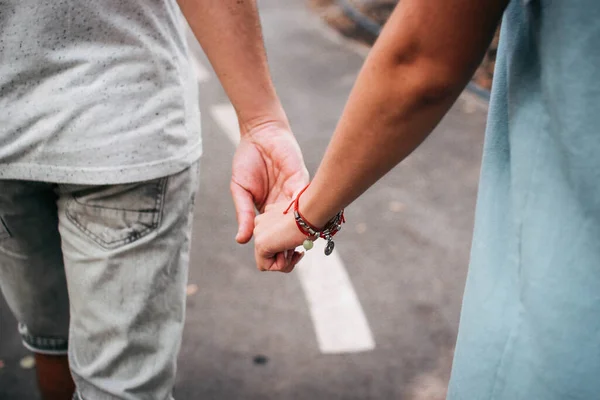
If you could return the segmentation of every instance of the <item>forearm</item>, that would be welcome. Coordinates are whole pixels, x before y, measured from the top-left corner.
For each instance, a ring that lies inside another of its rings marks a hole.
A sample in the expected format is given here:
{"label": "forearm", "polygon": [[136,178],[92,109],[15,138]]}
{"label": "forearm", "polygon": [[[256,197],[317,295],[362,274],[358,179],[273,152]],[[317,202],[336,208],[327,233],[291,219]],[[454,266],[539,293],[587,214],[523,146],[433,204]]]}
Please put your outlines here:
{"label": "forearm", "polygon": [[242,134],[255,127],[269,123],[287,124],[287,120],[271,80],[264,47],[256,0],[178,0],[181,9],[195,35],[209,59],[237,113]]}
{"label": "forearm", "polygon": [[427,93],[414,88],[408,82],[405,88],[396,88],[383,75],[380,67],[367,62],[351,95],[323,160],[309,188],[302,198],[304,212],[308,220],[319,226],[327,222],[338,211],[348,205],[413,151],[430,133],[450,107],[460,90],[449,91],[430,101],[425,100]]}
{"label": "forearm", "polygon": [[[447,10],[439,10],[441,3],[403,0],[393,15],[362,69],[322,162],[309,188],[301,198],[301,210],[307,219],[315,225],[322,226],[340,210],[348,205],[414,150],[430,133],[449,109],[468,81],[490,41],[504,6],[504,1],[491,2],[486,5],[475,5],[462,13],[481,20],[480,30],[476,32],[461,31],[459,16],[444,14]],[[457,12],[461,12],[460,2],[465,8],[478,3],[465,0],[452,5]]]}

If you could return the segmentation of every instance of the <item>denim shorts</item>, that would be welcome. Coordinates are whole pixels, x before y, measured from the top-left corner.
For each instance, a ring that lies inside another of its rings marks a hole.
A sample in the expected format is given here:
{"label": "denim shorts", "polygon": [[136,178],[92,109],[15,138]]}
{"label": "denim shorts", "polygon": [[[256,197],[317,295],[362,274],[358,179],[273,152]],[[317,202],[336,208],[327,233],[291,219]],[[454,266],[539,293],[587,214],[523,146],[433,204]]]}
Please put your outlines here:
{"label": "denim shorts", "polygon": [[0,180],[0,288],[17,319],[24,345],[33,352],[59,355],[68,353],[71,369],[77,388],[76,398],[95,400],[171,399],[176,367],[176,360],[180,346],[185,312],[186,288],[194,201],[198,180],[198,163],[178,174],[149,181],[122,185],[92,186],[54,184],[38,182]]}

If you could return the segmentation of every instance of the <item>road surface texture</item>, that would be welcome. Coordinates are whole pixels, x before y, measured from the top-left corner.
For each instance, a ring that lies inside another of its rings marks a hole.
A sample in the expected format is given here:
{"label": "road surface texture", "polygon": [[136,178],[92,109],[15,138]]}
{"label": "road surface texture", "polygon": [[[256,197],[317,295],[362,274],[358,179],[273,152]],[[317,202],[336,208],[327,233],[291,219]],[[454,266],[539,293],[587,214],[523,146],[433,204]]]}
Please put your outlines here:
{"label": "road surface texture", "polygon": [[[197,65],[202,104],[205,154],[202,160],[202,178],[195,218],[195,238],[191,265],[187,320],[175,392],[176,399],[296,399],[301,400],[374,399],[443,400],[451,362],[468,259],[487,104],[466,92],[423,146],[347,210],[347,223],[338,237],[334,257],[326,258],[313,250],[292,275],[259,272],[255,269],[252,246],[237,246],[235,214],[229,191],[230,163],[237,139],[231,106],[205,58],[200,53]],[[266,44],[275,82],[304,153],[309,170],[314,173],[368,49],[344,40],[322,23],[301,0],[260,0]],[[0,301],[0,399],[37,400],[33,371],[19,365],[28,352],[20,346],[15,323],[4,302]]]}

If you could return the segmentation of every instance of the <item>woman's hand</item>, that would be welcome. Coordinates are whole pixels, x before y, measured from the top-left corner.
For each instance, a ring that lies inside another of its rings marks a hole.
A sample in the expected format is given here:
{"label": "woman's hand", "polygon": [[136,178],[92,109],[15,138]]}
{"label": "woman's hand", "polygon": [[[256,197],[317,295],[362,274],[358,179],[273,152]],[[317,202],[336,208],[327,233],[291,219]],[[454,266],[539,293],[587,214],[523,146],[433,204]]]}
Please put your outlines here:
{"label": "woman's hand", "polygon": [[295,266],[304,256],[304,252],[295,251],[295,248],[303,244],[306,236],[300,232],[296,225],[293,210],[284,215],[284,211],[289,207],[289,202],[282,202],[273,204],[267,206],[264,213],[256,217],[254,233],[255,241],[255,257],[258,269],[262,271],[275,271],[287,273],[291,272]]}

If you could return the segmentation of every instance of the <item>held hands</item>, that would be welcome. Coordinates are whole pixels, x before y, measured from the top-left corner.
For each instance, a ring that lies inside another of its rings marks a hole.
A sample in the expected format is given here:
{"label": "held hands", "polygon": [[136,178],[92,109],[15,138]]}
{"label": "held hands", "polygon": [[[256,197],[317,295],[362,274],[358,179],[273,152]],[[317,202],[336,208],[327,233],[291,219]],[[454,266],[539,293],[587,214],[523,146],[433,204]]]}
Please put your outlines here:
{"label": "held hands", "polygon": [[283,214],[289,205],[289,201],[268,205],[265,210],[265,213],[256,217],[254,233],[255,239],[255,257],[258,268],[262,271],[277,271],[287,273],[291,272],[304,255],[304,252],[297,252],[294,249],[302,244],[307,237],[297,228],[293,212]]}
{"label": "held hands", "polygon": [[299,201],[300,197],[308,189],[308,185],[294,196],[294,200],[290,203],[280,203],[268,206],[265,213],[257,217],[255,221],[255,256],[258,268],[264,271],[270,271],[291,272],[295,266],[303,257],[304,253],[296,252],[295,248],[301,244],[309,251],[313,246],[313,241],[319,238],[325,239],[327,243],[324,252],[326,256],[330,256],[335,246],[333,238],[342,228],[345,218],[343,209],[320,228],[310,223],[301,212]]}
{"label": "held hands", "polygon": [[254,228],[255,208],[260,212],[264,211],[266,207],[277,202],[289,202],[295,193],[308,183],[309,177],[299,146],[287,123],[274,121],[256,126],[243,135],[233,159],[232,176],[230,187],[235,205],[238,222],[238,231],[236,239],[240,244],[247,243],[252,237]]}
{"label": "held hands", "polygon": [[[236,239],[241,244],[246,243],[255,235],[255,256],[258,268],[263,271],[276,271],[290,273],[305,253],[295,252],[295,248],[301,245],[306,237],[297,228],[293,213],[283,214],[284,210],[288,207],[295,194],[307,185],[309,178],[298,143],[286,122],[275,121],[271,123],[261,124],[247,131],[242,137],[233,159],[232,176],[230,187],[235,205],[238,222],[238,231]],[[262,213],[256,217],[255,209]]]}

